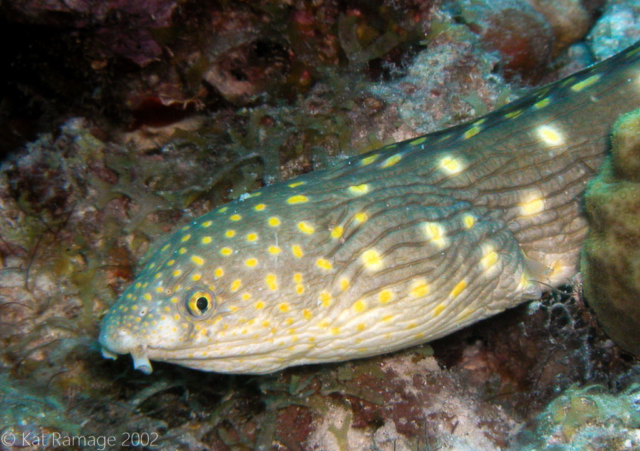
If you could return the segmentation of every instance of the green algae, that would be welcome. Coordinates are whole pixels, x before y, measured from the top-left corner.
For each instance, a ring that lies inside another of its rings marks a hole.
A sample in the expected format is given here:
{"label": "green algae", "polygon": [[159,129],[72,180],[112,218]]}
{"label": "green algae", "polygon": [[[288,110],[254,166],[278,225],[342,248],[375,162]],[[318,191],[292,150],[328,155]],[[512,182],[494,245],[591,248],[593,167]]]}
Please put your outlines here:
{"label": "green algae", "polygon": [[605,387],[594,385],[581,388],[574,387],[566,391],[548,405],[538,417],[533,430],[521,434],[522,451],[542,450],[567,451],[591,449],[606,449],[612,451],[618,450],[635,449],[640,445],[640,441],[637,436],[637,431],[640,427],[640,413],[637,408],[639,386],[633,385],[618,394],[611,394]]}

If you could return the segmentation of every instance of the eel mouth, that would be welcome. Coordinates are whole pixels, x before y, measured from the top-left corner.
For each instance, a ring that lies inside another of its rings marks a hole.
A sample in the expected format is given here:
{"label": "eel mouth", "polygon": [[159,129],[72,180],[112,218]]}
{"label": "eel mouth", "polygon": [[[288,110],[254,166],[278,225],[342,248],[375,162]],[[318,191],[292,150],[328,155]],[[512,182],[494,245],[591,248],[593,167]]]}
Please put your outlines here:
{"label": "eel mouth", "polygon": [[134,369],[139,370],[145,374],[151,374],[153,370],[147,354],[147,346],[139,346],[130,352],[132,357]]}
{"label": "eel mouth", "polygon": [[[138,346],[129,353],[132,355],[134,369],[139,370],[145,374],[151,374],[153,370],[151,364],[149,360],[146,346]],[[107,359],[116,360],[119,354],[112,351],[103,345],[101,349],[102,356]]]}
{"label": "eel mouth", "polygon": [[118,354],[110,350],[104,346],[101,346],[101,353],[104,359],[116,360],[118,356]]}

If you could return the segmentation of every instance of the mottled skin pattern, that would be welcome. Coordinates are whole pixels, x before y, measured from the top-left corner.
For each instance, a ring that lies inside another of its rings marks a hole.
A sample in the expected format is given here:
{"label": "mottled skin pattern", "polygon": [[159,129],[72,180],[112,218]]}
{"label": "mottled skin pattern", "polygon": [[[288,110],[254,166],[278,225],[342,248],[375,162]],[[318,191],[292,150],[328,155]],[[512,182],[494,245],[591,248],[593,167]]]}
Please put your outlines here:
{"label": "mottled skin pattern", "polygon": [[610,126],[621,113],[640,107],[640,48],[638,43],[616,57],[559,82],[473,122],[386,147],[349,160],[333,169],[311,173],[261,190],[204,215],[170,236],[104,318],[100,339],[105,356],[131,353],[136,368],[151,372],[150,359],[171,362],[197,369],[231,373],[267,373],[294,365],[345,360],[384,353],[434,339],[538,296],[548,287],[562,283],[576,272],[580,246],[586,233],[586,223],[581,213],[581,193],[600,165],[606,151]]}

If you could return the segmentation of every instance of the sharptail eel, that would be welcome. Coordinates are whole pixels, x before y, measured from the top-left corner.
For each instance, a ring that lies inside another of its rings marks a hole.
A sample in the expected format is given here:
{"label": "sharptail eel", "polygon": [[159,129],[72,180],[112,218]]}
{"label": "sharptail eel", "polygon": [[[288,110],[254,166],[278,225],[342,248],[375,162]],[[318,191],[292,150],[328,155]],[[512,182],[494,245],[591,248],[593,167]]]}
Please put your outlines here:
{"label": "sharptail eel", "polygon": [[640,46],[639,42],[614,57],[553,84],[537,89],[530,95],[474,121],[369,152],[330,169],[315,172],[259,190],[242,201],[234,201],[200,217],[171,235],[105,316],[99,338],[105,357],[131,353],[136,368],[151,373],[150,358],[208,371],[261,374],[295,365],[346,360],[389,352],[438,338],[530,299],[537,299],[548,286],[557,286],[576,273],[580,248],[587,231],[581,208],[581,195],[606,155],[610,128],[619,115],[640,107]]}

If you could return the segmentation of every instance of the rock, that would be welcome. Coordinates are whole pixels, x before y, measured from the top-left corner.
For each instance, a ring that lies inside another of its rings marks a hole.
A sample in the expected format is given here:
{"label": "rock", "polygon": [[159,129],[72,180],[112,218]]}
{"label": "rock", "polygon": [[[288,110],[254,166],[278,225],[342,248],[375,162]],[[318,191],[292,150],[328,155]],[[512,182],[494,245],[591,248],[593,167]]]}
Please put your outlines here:
{"label": "rock", "polygon": [[620,117],[614,126],[612,141],[612,156],[606,160],[599,174],[591,183],[585,195],[585,203],[590,229],[582,254],[582,270],[584,277],[584,290],[588,302],[595,312],[606,333],[623,349],[640,356],[640,127],[640,109]]}

